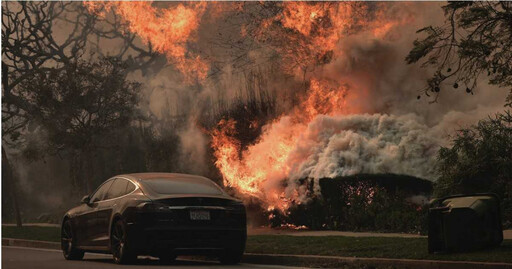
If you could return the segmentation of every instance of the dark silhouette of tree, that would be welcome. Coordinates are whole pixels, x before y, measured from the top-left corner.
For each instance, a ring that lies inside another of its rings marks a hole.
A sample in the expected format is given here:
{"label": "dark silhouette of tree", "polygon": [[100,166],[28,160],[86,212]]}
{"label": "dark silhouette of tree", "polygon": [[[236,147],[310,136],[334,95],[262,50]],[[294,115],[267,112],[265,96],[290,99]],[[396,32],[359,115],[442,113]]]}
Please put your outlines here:
{"label": "dark silhouette of tree", "polygon": [[[3,159],[9,158],[9,148],[17,150],[24,147],[27,155],[33,158],[43,158],[44,154],[57,152],[69,145],[69,140],[61,141],[60,147],[47,151],[39,149],[45,148],[42,140],[32,139],[42,131],[48,132],[54,141],[60,135],[67,136],[55,130],[61,122],[46,119],[47,114],[38,107],[40,100],[35,100],[34,94],[28,94],[26,86],[34,82],[34,77],[40,78],[52,76],[60,72],[70,74],[71,70],[92,68],[98,70],[98,66],[87,66],[80,59],[94,61],[107,53],[102,50],[102,39],[119,46],[119,52],[107,52],[129,63],[129,68],[121,68],[125,73],[131,70],[147,68],[157,57],[149,47],[139,45],[134,35],[125,35],[118,20],[106,20],[89,13],[81,2],[63,1],[10,1],[2,3],[2,139]],[[12,169],[3,179],[15,188],[16,163],[11,160],[8,167]],[[59,115],[67,115],[67,111],[53,112]],[[15,214],[20,215],[18,206]],[[59,106],[63,109],[70,109],[65,106]],[[76,144],[87,142],[82,140]],[[13,190],[12,195],[17,193]]]}
{"label": "dark silhouette of tree", "polygon": [[[15,216],[17,227],[22,227],[21,213],[19,208],[19,204],[17,192],[16,180],[14,180],[13,170],[9,161],[5,156],[7,155],[5,151],[4,147],[2,147],[2,155],[4,156],[2,159],[2,188],[8,192],[3,192],[4,196],[11,196],[12,204]],[[2,202],[2,208],[6,203],[3,197]],[[4,207],[3,212],[7,211]]]}
{"label": "dark silhouette of tree", "polygon": [[438,157],[438,169],[440,176],[436,184],[435,192],[439,195],[485,192],[494,192],[502,198],[504,209],[504,220],[512,222],[512,115],[510,111],[505,112],[481,121],[476,125],[459,131],[453,139],[451,147],[444,147],[440,149]]}
{"label": "dark silhouette of tree", "polygon": [[[446,87],[461,88],[467,92],[472,94],[476,87],[479,76],[486,75],[490,84],[497,85],[501,87],[512,87],[512,2],[502,1],[487,2],[471,1],[453,1],[443,7],[446,19],[443,26],[428,26],[417,31],[426,34],[425,38],[415,40],[413,48],[406,58],[407,64],[415,63],[423,59],[422,67],[434,67],[435,71],[423,91],[425,95],[429,96],[433,95],[436,101],[441,90]],[[512,105],[512,89],[506,101],[508,106]]]}
{"label": "dark silhouette of tree", "polygon": [[94,54],[103,57],[107,54],[101,50],[101,40],[120,40],[118,52],[110,53],[110,56],[127,60],[129,70],[146,68],[156,59],[157,55],[153,53],[151,47],[137,46],[133,35],[125,33],[119,19],[102,19],[94,14],[90,14],[80,2],[19,1],[21,2],[4,2],[2,12],[2,65],[3,81],[2,122],[3,142],[15,142],[27,126],[28,120],[32,117],[26,112],[35,110],[27,100],[20,96],[18,84],[38,74],[66,69],[68,64],[75,64],[79,59],[92,58],[86,53],[88,49],[93,50]]}
{"label": "dark silhouette of tree", "polygon": [[[37,108],[31,107],[31,103],[19,96],[19,84],[39,73],[51,70],[60,70],[67,64],[74,62],[82,56],[88,36],[92,29],[93,18],[77,7],[76,3],[70,2],[37,2],[9,2],[3,3],[2,16],[2,60],[3,88],[2,116],[4,141],[15,140],[20,136],[19,131],[25,127],[29,118],[27,112]],[[54,35],[57,30],[53,27],[58,21],[64,19],[66,13],[70,13],[72,8],[75,14],[73,28],[65,37],[58,38]]]}
{"label": "dark silhouette of tree", "polygon": [[70,154],[76,169],[85,165],[82,170],[86,173],[71,173],[77,177],[84,177],[75,179],[76,184],[81,184],[87,191],[91,191],[88,174],[92,173],[92,160],[97,149],[108,147],[114,144],[117,139],[113,134],[115,129],[127,126],[137,115],[137,105],[139,101],[140,83],[126,81],[126,64],[118,59],[110,57],[91,62],[80,61],[68,65],[63,69],[56,69],[43,73],[38,73],[20,84],[19,96],[31,104],[30,106],[38,109],[27,111],[32,115],[28,124],[33,124],[41,127],[41,135],[45,136],[47,144],[31,148],[29,142],[25,152],[28,157],[36,158],[41,155],[37,153],[41,151],[47,154],[57,154],[63,152]]}

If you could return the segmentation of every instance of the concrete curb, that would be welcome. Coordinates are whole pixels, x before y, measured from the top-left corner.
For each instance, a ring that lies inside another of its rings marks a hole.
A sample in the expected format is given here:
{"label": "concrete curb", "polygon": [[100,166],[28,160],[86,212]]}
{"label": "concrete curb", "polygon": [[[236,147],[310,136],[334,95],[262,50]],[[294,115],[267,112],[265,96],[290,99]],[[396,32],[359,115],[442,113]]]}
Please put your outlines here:
{"label": "concrete curb", "polygon": [[405,259],[374,258],[352,257],[323,256],[315,255],[293,255],[271,254],[263,254],[245,253],[242,262],[246,263],[261,264],[287,265],[292,266],[305,266],[331,268],[341,268],[345,265],[361,265],[372,266],[380,268],[383,267],[424,269],[422,268],[435,269],[465,269],[469,268],[476,269],[487,269],[494,268],[499,269],[512,268],[512,263],[491,263],[460,261],[419,260]]}
{"label": "concrete curb", "polygon": [[[458,261],[423,260],[401,259],[377,258],[349,257],[326,256],[314,255],[297,255],[275,254],[267,254],[245,253],[242,262],[244,263],[277,265],[300,266],[332,268],[341,268],[345,265],[362,265],[379,267],[383,267],[424,269],[464,269],[468,268],[477,269],[489,269],[493,268],[500,269],[512,269],[512,263],[480,262]],[[2,246],[11,246],[50,249],[60,249],[60,243],[53,242],[29,240],[6,238],[2,238]]]}

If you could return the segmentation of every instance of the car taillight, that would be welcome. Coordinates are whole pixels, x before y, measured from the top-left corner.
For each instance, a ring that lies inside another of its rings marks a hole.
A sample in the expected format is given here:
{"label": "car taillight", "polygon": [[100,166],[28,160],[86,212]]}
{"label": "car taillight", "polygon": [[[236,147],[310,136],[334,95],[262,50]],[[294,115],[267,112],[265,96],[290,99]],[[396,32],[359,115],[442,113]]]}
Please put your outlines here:
{"label": "car taillight", "polygon": [[241,202],[236,201],[232,201],[228,206],[229,209],[233,211],[239,212],[243,212],[245,211],[245,207],[243,203]]}
{"label": "car taillight", "polygon": [[152,202],[146,202],[139,204],[137,207],[138,210],[148,212],[168,212],[172,211],[169,206],[164,204]]}

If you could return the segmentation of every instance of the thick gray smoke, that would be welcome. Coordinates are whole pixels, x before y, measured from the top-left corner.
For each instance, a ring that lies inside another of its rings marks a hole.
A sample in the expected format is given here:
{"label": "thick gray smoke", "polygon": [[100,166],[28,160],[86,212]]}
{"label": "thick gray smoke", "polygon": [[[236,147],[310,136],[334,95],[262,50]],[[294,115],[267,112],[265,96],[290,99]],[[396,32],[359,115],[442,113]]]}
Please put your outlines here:
{"label": "thick gray smoke", "polygon": [[[422,123],[422,119],[413,114],[397,116],[377,113],[373,114],[338,115],[332,116],[320,115],[305,125],[294,123],[288,115],[273,123],[267,125],[260,140],[244,152],[243,162],[237,165],[241,167],[254,168],[244,175],[247,179],[259,177],[259,173],[267,174],[262,182],[258,182],[260,191],[256,196],[270,205],[277,204],[275,193],[279,192],[282,197],[291,200],[304,202],[309,199],[308,190],[301,182],[306,178],[314,180],[365,173],[390,173],[410,175],[431,180],[436,180],[435,159],[441,140],[434,130]],[[281,155],[283,145],[291,150]],[[283,192],[279,191],[283,183],[284,178],[286,187]],[[319,184],[314,184],[316,193],[319,193]],[[295,138],[291,141],[287,141],[291,137]],[[267,162],[273,159],[277,161]],[[285,161],[280,163],[280,159]]]}
{"label": "thick gray smoke", "polygon": [[303,178],[315,178],[344,176],[362,173],[387,173],[406,174],[418,177],[434,180],[434,157],[437,152],[439,143],[438,139],[431,133],[426,125],[418,123],[418,119],[415,115],[395,116],[382,114],[364,115],[330,116],[319,116],[309,124],[306,133],[302,134],[302,138],[291,155],[291,160],[304,160],[294,165],[290,175],[292,179]]}

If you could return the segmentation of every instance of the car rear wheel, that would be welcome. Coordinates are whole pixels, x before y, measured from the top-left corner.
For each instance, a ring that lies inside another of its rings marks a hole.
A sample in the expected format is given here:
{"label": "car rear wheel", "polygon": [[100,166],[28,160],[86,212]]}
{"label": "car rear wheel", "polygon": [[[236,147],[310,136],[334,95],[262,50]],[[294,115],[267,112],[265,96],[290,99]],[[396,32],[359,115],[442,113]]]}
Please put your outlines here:
{"label": "car rear wheel", "polygon": [[115,263],[120,264],[126,264],[136,262],[137,256],[131,249],[131,247],[127,239],[127,235],[126,226],[123,220],[117,220],[113,226],[111,233],[111,249]]}
{"label": "car rear wheel", "polygon": [[241,260],[243,255],[243,251],[230,249],[227,249],[219,258],[221,259],[219,259],[222,264],[231,265],[238,264]]}
{"label": "car rear wheel", "polygon": [[158,256],[160,263],[166,264],[170,264],[174,262],[176,260],[177,256],[173,254],[162,254]]}
{"label": "car rear wheel", "polygon": [[68,218],[63,224],[61,231],[61,247],[64,256],[66,260],[81,260],[84,256],[84,251],[76,248],[76,241],[75,234],[76,234],[73,230],[72,225],[70,220]]}

